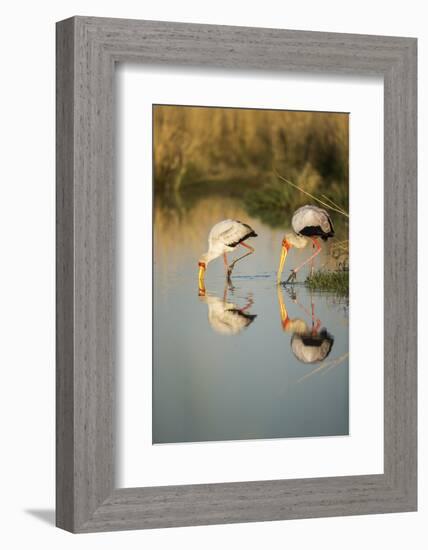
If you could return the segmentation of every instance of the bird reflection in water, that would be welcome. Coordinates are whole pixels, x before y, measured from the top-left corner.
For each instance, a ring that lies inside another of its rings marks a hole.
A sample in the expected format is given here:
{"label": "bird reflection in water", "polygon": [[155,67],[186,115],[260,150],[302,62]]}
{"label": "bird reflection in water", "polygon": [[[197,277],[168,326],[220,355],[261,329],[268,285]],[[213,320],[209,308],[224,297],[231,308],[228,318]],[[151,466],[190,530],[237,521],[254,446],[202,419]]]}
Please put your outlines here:
{"label": "bird reflection in water", "polygon": [[277,291],[281,322],[281,326],[284,331],[292,333],[290,344],[293,353],[298,360],[306,364],[311,364],[320,362],[327,358],[330,353],[333,346],[334,340],[333,336],[323,327],[320,331],[321,321],[316,318],[313,300],[311,294],[311,312],[309,312],[298,302],[296,292],[291,291],[290,296],[294,302],[302,309],[305,314],[311,318],[311,326],[309,327],[305,320],[298,318],[290,318],[287,311],[282,291],[279,285]]}
{"label": "bird reflection in water", "polygon": [[244,307],[240,308],[235,304],[228,301],[228,291],[233,295],[234,288],[229,280],[225,284],[223,295],[221,297],[207,292],[204,285],[199,285],[199,299],[208,306],[208,320],[211,327],[215,332],[224,335],[236,335],[253,323],[257,316],[248,312],[254,302],[250,293],[246,298],[246,303]]}

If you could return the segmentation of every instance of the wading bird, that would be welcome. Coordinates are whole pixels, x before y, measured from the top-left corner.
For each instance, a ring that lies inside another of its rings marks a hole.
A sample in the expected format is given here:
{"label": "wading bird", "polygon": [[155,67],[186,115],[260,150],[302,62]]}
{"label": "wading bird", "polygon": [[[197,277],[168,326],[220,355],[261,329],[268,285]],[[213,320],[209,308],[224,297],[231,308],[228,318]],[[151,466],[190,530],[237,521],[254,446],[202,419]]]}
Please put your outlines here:
{"label": "wading bird", "polygon": [[313,205],[305,205],[295,211],[291,223],[293,231],[286,234],[282,242],[282,248],[279,266],[277,274],[277,283],[281,283],[281,276],[288,250],[293,247],[300,249],[305,247],[311,240],[316,250],[313,255],[296,268],[292,269],[291,273],[286,282],[288,282],[296,278],[297,272],[305,265],[319,254],[321,250],[321,246],[318,240],[318,237],[325,241],[329,238],[334,236],[334,228],[330,217],[326,210]]}
{"label": "wading bird", "polygon": [[[229,278],[236,263],[240,260],[254,252],[254,248],[245,243],[248,238],[258,236],[255,232],[249,225],[236,220],[226,219],[214,225],[209,233],[208,240],[209,247],[208,251],[201,256],[198,263],[199,267],[199,289],[203,288],[204,284],[204,276],[208,263],[223,254],[224,263],[227,276]],[[238,245],[246,248],[250,251],[237,258],[228,266],[227,253],[233,251]]]}
{"label": "wading bird", "polygon": [[228,289],[227,283],[224,289],[223,297],[217,296],[213,294],[206,293],[205,288],[199,294],[199,299],[208,306],[208,320],[210,325],[215,332],[225,335],[236,335],[249,326],[256,319],[257,315],[249,313],[249,309],[253,306],[253,301],[251,295],[246,297],[246,305],[240,308],[235,304],[228,301],[227,293]]}
{"label": "wading bird", "polygon": [[[281,324],[283,331],[292,333],[290,344],[292,352],[299,361],[306,364],[318,363],[324,361],[330,353],[334,342],[334,337],[323,327],[320,331],[321,321],[315,317],[315,310],[311,295],[311,326],[309,327],[305,320],[298,318],[290,318],[288,314],[280,286],[277,286],[277,293],[281,320]],[[302,308],[305,313],[309,316],[309,312],[297,301],[297,296],[293,299],[297,305]]]}

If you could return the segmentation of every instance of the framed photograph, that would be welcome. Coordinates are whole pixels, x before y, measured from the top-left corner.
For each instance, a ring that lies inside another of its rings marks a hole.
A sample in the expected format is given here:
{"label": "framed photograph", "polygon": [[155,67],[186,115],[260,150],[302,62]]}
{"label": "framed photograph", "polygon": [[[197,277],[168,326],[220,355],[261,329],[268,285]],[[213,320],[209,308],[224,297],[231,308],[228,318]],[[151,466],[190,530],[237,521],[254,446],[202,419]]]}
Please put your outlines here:
{"label": "framed photograph", "polygon": [[410,511],[417,510],[416,140],[416,39],[84,17],[75,17],[57,23],[57,526],[75,533]]}

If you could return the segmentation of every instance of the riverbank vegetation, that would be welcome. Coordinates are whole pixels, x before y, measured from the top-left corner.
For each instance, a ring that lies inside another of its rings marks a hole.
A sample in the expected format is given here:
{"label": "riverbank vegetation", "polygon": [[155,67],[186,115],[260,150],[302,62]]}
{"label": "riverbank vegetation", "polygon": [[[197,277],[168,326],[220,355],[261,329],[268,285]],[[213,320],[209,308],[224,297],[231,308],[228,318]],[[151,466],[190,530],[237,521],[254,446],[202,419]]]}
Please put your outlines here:
{"label": "riverbank vegetation", "polygon": [[315,271],[306,278],[305,285],[313,290],[331,292],[341,296],[347,296],[349,293],[349,271],[346,269],[341,269],[333,271],[323,270],[319,270]]}
{"label": "riverbank vegetation", "polygon": [[155,212],[165,212],[164,219],[187,218],[191,212],[210,197],[241,205],[244,216],[257,218],[270,227],[289,230],[292,215],[295,209],[304,204],[313,203],[328,209],[335,227],[336,237],[327,243],[330,260],[328,269],[341,269],[348,266],[349,189],[348,182],[348,135],[349,115],[344,113],[303,112],[279,110],[243,109],[155,105],[153,109],[153,155]]}
{"label": "riverbank vegetation", "polygon": [[304,197],[278,179],[275,170],[309,193],[324,194],[347,209],[348,205],[348,115],[343,113],[304,112],[276,110],[192,107],[157,105],[153,109],[153,141],[154,183],[157,196],[166,195],[170,198],[182,193],[188,196],[193,192],[199,194],[206,186],[215,191],[216,183],[223,188],[226,181],[229,193],[241,196],[246,207],[251,215],[256,215],[268,224],[278,226],[284,223],[284,211],[300,206]]}

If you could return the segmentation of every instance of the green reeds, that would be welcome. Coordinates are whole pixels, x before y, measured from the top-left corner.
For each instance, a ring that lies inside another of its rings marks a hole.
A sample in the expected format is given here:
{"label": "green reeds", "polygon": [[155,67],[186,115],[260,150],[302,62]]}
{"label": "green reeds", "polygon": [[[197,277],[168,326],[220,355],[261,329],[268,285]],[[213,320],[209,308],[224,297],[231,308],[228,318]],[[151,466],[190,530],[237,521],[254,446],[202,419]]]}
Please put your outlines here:
{"label": "green reeds", "polygon": [[305,285],[309,287],[310,289],[318,291],[326,291],[334,293],[341,296],[347,296],[349,293],[349,272],[347,269],[335,270],[337,271],[318,270],[309,275],[305,281]]}

